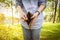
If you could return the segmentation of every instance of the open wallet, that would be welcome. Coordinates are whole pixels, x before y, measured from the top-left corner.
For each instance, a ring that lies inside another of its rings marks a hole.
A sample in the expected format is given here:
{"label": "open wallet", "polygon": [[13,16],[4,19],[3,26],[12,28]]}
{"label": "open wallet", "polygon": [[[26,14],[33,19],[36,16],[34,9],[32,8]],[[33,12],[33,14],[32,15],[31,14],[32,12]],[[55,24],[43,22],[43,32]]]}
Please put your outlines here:
{"label": "open wallet", "polygon": [[29,26],[29,22],[30,23],[32,19],[30,18],[33,16],[29,11],[27,15],[28,20],[26,20],[26,21]]}
{"label": "open wallet", "polygon": [[33,15],[33,13],[32,15],[29,11],[27,15],[28,20],[27,21],[26,19],[27,25],[28,23],[30,30],[34,24],[34,23],[36,19],[36,18],[31,19],[31,18]]}

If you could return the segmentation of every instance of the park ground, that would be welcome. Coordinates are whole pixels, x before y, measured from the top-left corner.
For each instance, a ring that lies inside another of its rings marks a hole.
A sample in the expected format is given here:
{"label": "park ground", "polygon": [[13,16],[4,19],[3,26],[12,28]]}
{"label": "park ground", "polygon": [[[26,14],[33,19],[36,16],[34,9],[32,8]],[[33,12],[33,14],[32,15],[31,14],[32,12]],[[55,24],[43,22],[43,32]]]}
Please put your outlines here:
{"label": "park ground", "polygon": [[[2,25],[1,23],[0,28],[0,40],[24,40],[23,37],[23,32],[20,24],[15,25],[11,25],[7,26],[8,25]],[[60,23],[54,23],[48,22],[44,22],[42,26],[41,33],[40,31],[40,36],[41,40],[60,40]]]}

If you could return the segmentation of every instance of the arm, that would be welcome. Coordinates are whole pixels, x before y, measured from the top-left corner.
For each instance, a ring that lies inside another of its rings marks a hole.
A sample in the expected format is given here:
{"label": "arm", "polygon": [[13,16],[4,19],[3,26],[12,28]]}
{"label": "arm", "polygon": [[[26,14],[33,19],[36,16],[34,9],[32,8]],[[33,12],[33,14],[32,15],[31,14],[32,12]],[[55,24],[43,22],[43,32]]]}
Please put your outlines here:
{"label": "arm", "polygon": [[39,4],[40,4],[37,10],[31,18],[32,19],[34,20],[31,20],[30,25],[29,23],[30,28],[30,30],[33,25],[36,19],[40,13],[41,12],[43,11],[46,6],[46,0],[39,0]]}
{"label": "arm", "polygon": [[21,18],[25,20],[27,20],[27,16],[26,15],[23,11],[22,8],[22,4],[21,0],[16,0],[16,6],[19,13],[21,14]]}
{"label": "arm", "polygon": [[38,5],[39,6],[37,10],[31,18],[34,18],[40,14],[40,12],[41,12],[45,9],[46,5],[46,0],[39,0]]}
{"label": "arm", "polygon": [[31,29],[34,24],[35,21],[39,14],[41,14],[39,12],[41,12],[45,7],[44,5],[40,5],[40,7],[38,9],[38,11],[40,11],[35,13],[34,14],[31,18],[32,19],[29,25],[30,29]]}

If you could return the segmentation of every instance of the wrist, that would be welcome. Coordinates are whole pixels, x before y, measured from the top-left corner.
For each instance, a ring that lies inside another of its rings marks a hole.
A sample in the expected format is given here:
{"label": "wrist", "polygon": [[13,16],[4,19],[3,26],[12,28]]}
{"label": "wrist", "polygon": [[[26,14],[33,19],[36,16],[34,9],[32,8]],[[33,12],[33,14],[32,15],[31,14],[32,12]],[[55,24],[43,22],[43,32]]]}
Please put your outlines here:
{"label": "wrist", "polygon": [[39,13],[41,12],[37,11],[35,11]]}
{"label": "wrist", "polygon": [[38,11],[35,12],[38,13],[39,16],[40,12]]}

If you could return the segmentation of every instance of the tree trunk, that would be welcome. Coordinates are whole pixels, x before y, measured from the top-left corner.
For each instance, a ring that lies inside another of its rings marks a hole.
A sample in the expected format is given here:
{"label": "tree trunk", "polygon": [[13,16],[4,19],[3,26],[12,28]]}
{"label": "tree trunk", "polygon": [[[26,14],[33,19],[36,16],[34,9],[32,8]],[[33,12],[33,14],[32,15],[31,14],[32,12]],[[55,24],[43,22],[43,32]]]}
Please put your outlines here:
{"label": "tree trunk", "polygon": [[60,22],[60,0],[57,2],[59,3],[58,14],[58,22]]}
{"label": "tree trunk", "polygon": [[55,22],[56,12],[58,1],[59,0],[56,0],[55,3],[55,10],[54,14],[53,23]]}
{"label": "tree trunk", "polygon": [[13,5],[12,0],[11,0],[11,4],[12,16],[12,26],[14,22],[13,13]]}

